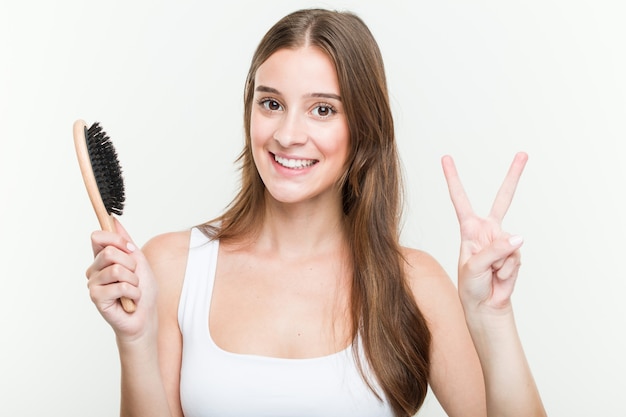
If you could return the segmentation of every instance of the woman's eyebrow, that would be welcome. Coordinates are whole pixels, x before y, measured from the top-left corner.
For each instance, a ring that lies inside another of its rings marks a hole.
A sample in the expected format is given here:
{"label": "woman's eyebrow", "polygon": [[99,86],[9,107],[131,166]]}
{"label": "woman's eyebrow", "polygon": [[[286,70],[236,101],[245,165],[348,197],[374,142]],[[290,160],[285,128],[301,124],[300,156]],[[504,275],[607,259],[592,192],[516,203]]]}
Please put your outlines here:
{"label": "woman's eyebrow", "polygon": [[[306,97],[323,98],[334,99],[342,102],[341,96],[333,93],[311,93],[306,95]],[[277,89],[262,85],[260,85],[255,88],[255,91],[259,92],[268,93],[279,95],[281,94]]]}
{"label": "woman's eyebrow", "polygon": [[255,88],[255,91],[269,93],[276,94],[280,94],[280,93],[277,89],[261,85],[260,85]]}
{"label": "woman's eyebrow", "polygon": [[340,101],[342,101],[341,96],[336,94],[330,93],[313,93],[306,95],[310,97],[321,98],[325,98],[334,99]]}

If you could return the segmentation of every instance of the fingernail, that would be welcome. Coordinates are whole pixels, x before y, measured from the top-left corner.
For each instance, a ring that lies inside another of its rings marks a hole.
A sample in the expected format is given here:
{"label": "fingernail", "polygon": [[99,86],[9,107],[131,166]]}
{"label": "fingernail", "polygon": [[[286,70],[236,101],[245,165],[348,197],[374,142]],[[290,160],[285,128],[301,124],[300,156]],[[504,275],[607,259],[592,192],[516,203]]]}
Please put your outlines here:
{"label": "fingernail", "polygon": [[518,235],[514,235],[509,238],[509,243],[513,246],[518,246],[522,244],[524,240],[522,236]]}
{"label": "fingernail", "polygon": [[129,242],[126,245],[127,249],[131,252],[134,252],[136,250],[136,246],[133,243]]}

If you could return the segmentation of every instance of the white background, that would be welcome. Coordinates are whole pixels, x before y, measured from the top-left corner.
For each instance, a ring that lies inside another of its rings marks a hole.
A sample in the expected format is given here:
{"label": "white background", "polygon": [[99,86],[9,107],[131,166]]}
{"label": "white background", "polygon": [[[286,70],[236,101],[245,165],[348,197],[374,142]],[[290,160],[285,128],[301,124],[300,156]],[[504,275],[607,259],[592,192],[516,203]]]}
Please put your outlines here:
{"label": "white background", "polygon": [[[89,235],[98,225],[85,191],[72,145],[73,120],[100,121],[116,146],[126,179],[127,202],[122,221],[140,245],[158,233],[191,227],[217,215],[233,196],[239,179],[233,162],[242,146],[242,87],[252,53],[264,32],[283,15],[300,7],[322,6],[355,11],[367,22],[377,39],[385,57],[407,190],[403,243],[431,252],[455,279],[458,229],[439,163],[441,155],[453,154],[475,209],[485,214],[515,152],[523,149],[531,155],[504,227],[525,237],[522,271],[514,297],[519,330],[550,416],[626,416],[626,361],[625,208],[626,168],[624,162],[626,131],[626,9],[622,0],[430,1],[134,1],[1,1],[0,17],[0,416],[114,416],[119,410],[119,368],[114,336],[89,300],[84,272],[91,260]],[[422,416],[444,416],[434,398],[429,396]]]}

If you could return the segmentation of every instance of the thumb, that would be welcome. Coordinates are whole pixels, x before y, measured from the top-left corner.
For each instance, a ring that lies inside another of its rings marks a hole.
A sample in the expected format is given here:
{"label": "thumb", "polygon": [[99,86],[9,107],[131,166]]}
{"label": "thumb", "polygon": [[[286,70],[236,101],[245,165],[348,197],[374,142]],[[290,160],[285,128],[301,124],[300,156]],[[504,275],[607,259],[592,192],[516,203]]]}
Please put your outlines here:
{"label": "thumb", "polygon": [[514,235],[495,240],[481,251],[468,259],[466,266],[467,270],[471,276],[478,275],[492,268],[493,265],[505,259],[522,246],[523,242],[523,237],[518,235]]}

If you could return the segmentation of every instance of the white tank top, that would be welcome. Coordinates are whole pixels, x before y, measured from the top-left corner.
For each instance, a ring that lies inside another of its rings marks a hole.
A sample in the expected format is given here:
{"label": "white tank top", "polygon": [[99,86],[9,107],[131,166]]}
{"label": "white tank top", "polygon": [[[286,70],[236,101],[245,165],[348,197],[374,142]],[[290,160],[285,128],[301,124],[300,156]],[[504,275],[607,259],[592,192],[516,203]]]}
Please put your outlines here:
{"label": "white tank top", "polygon": [[288,359],[246,354],[238,354],[225,351],[216,345],[210,335],[208,321],[219,246],[218,241],[211,241],[195,227],[191,232],[191,238],[186,272],[182,289],[178,313],[178,319],[183,339],[180,390],[181,403],[185,417],[240,417],[244,416],[265,417],[392,417],[393,413],[387,402],[379,401],[364,382],[356,366],[351,347],[331,355],[308,359]]}

